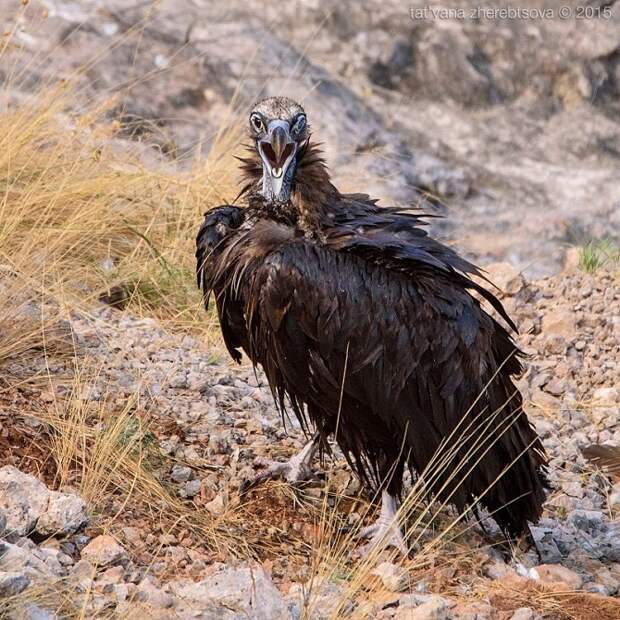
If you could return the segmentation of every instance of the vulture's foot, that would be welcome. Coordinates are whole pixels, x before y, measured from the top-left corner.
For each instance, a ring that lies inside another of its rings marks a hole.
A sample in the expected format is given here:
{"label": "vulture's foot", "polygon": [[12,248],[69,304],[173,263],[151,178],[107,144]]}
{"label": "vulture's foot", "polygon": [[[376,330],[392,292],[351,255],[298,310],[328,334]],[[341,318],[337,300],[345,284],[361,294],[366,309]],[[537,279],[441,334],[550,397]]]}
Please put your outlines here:
{"label": "vulture's foot", "polygon": [[381,509],[379,518],[372,524],[364,528],[359,532],[358,537],[362,539],[370,539],[370,542],[363,547],[362,554],[368,554],[379,545],[388,546],[392,546],[399,550],[404,556],[408,556],[408,547],[397,518],[398,504],[396,498],[383,490]]}
{"label": "vulture's foot", "polygon": [[250,489],[268,479],[281,478],[291,484],[296,484],[307,480],[313,476],[313,472],[311,467],[311,463],[320,442],[318,432],[302,449],[298,454],[283,462],[265,459],[261,459],[260,464],[266,468],[251,479],[244,481],[240,490],[241,494],[245,493]]}

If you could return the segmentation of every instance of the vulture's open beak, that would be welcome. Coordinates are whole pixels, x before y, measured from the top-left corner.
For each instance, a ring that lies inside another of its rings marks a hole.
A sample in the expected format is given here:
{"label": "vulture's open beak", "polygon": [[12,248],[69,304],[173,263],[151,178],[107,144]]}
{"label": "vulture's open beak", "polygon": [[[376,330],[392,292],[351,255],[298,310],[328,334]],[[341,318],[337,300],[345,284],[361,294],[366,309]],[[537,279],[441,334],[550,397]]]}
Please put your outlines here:
{"label": "vulture's open beak", "polygon": [[297,147],[296,142],[291,138],[289,125],[286,121],[276,120],[270,123],[268,129],[267,139],[259,141],[258,146],[259,153],[261,157],[268,181],[271,185],[272,192],[275,197],[279,197],[281,192],[285,177],[287,171],[294,159]]}

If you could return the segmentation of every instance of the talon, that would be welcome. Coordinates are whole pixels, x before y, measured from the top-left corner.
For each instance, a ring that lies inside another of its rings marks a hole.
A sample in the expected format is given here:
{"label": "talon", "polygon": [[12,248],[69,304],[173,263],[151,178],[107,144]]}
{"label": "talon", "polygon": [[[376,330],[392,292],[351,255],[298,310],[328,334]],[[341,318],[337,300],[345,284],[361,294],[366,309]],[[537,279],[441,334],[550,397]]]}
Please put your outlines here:
{"label": "talon", "polygon": [[357,537],[361,539],[370,539],[370,542],[362,548],[362,554],[366,555],[379,545],[392,546],[399,550],[404,556],[408,556],[408,548],[397,518],[397,511],[398,507],[396,499],[385,491],[382,494],[382,499],[381,512],[379,518],[372,524],[361,529]]}
{"label": "talon", "polygon": [[307,480],[313,476],[313,472],[310,464],[319,444],[319,436],[317,433],[311,441],[307,443],[301,451],[287,461],[282,462],[278,461],[271,461],[267,459],[259,459],[259,464],[266,467],[265,471],[260,472],[254,477],[241,483],[240,492],[241,495],[245,494],[248,490],[267,479],[282,478],[291,484],[296,484]]}

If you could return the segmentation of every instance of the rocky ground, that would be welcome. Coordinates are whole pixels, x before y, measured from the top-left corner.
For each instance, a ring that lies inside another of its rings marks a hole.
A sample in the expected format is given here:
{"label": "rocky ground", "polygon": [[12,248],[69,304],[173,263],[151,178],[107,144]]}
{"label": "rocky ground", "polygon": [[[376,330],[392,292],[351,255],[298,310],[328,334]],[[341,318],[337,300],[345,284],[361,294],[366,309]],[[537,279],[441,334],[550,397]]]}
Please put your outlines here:
{"label": "rocky ground", "polygon": [[[4,391],[1,424],[0,510],[4,532],[0,556],[0,595],[16,602],[11,617],[54,618],[83,609],[86,616],[186,618],[270,618],[329,617],[337,612],[376,618],[514,618],[590,618],[593,608],[601,618],[618,618],[620,604],[614,601],[620,590],[620,484],[587,462],[580,450],[593,443],[620,444],[620,321],[614,309],[620,302],[620,273],[604,270],[589,275],[573,269],[546,280],[531,283],[509,264],[496,264],[489,271],[504,293],[504,302],[523,330],[519,341],[529,356],[521,387],[528,400],[527,409],[551,457],[550,476],[553,486],[542,521],[532,529],[542,557],[514,550],[511,560],[490,546],[477,526],[461,532],[427,565],[420,561],[447,512],[419,540],[419,552],[404,562],[385,551],[369,569],[362,588],[347,603],[349,581],[341,575],[315,576],[321,536],[332,527],[315,507],[323,501],[341,526],[360,523],[368,518],[368,502],[337,455],[316,466],[326,475],[295,494],[282,483],[268,483],[240,499],[239,484],[253,473],[263,457],[287,457],[300,448],[305,438],[294,421],[284,428],[263,378],[246,365],[235,367],[191,337],[167,333],[152,320],[138,319],[103,305],[88,315],[74,313],[58,327],[73,337],[80,362],[96,370],[76,384],[74,362],[60,357],[50,364],[51,382],[45,387],[31,383]],[[112,426],[115,419],[124,425],[115,441],[139,441],[142,466],[165,489],[153,501],[136,482],[133,496],[127,499],[119,486],[109,486],[97,501],[80,483],[87,474],[74,463],[60,490],[56,490],[59,472],[44,446],[56,435],[47,410],[77,406],[87,427]],[[7,366],[12,377],[32,377],[40,362],[36,357]],[[342,563],[353,575],[357,567],[356,541],[348,540]],[[98,508],[89,515],[77,488]],[[124,418],[100,418],[103,411],[128,413]]]}

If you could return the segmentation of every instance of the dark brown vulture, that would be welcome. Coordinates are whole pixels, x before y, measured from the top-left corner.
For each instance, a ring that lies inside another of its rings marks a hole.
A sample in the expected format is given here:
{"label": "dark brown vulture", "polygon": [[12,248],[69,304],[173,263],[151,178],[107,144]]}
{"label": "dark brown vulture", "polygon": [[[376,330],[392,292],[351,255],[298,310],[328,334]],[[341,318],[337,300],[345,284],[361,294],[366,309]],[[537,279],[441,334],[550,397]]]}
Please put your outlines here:
{"label": "dark brown vulture", "polygon": [[[311,426],[316,434],[301,453],[286,463],[275,463],[262,477],[280,475],[293,482],[307,477],[314,452],[333,434],[353,470],[366,485],[382,492],[381,517],[362,535],[388,540],[402,549],[405,541],[393,518],[402,490],[404,469],[428,478],[428,494],[453,504],[461,511],[481,503],[508,536],[528,533],[528,523],[540,518],[546,485],[546,461],[542,445],[521,407],[523,401],[512,379],[522,371],[517,348],[507,330],[481,306],[483,299],[514,329],[500,302],[471,276],[480,276],[479,269],[427,235],[418,211],[379,206],[365,194],[341,194],[332,183],[320,151],[309,140],[309,129],[303,107],[288,98],[276,97],[258,102],[250,114],[251,157],[242,161],[247,183],[241,194],[245,207],[224,206],[209,210],[197,236],[197,276],[206,302],[213,293],[225,343],[234,360],[241,361],[241,350],[264,371],[280,410],[292,410],[305,430]],[[451,452],[443,467],[429,475],[429,465],[438,451]]]}

